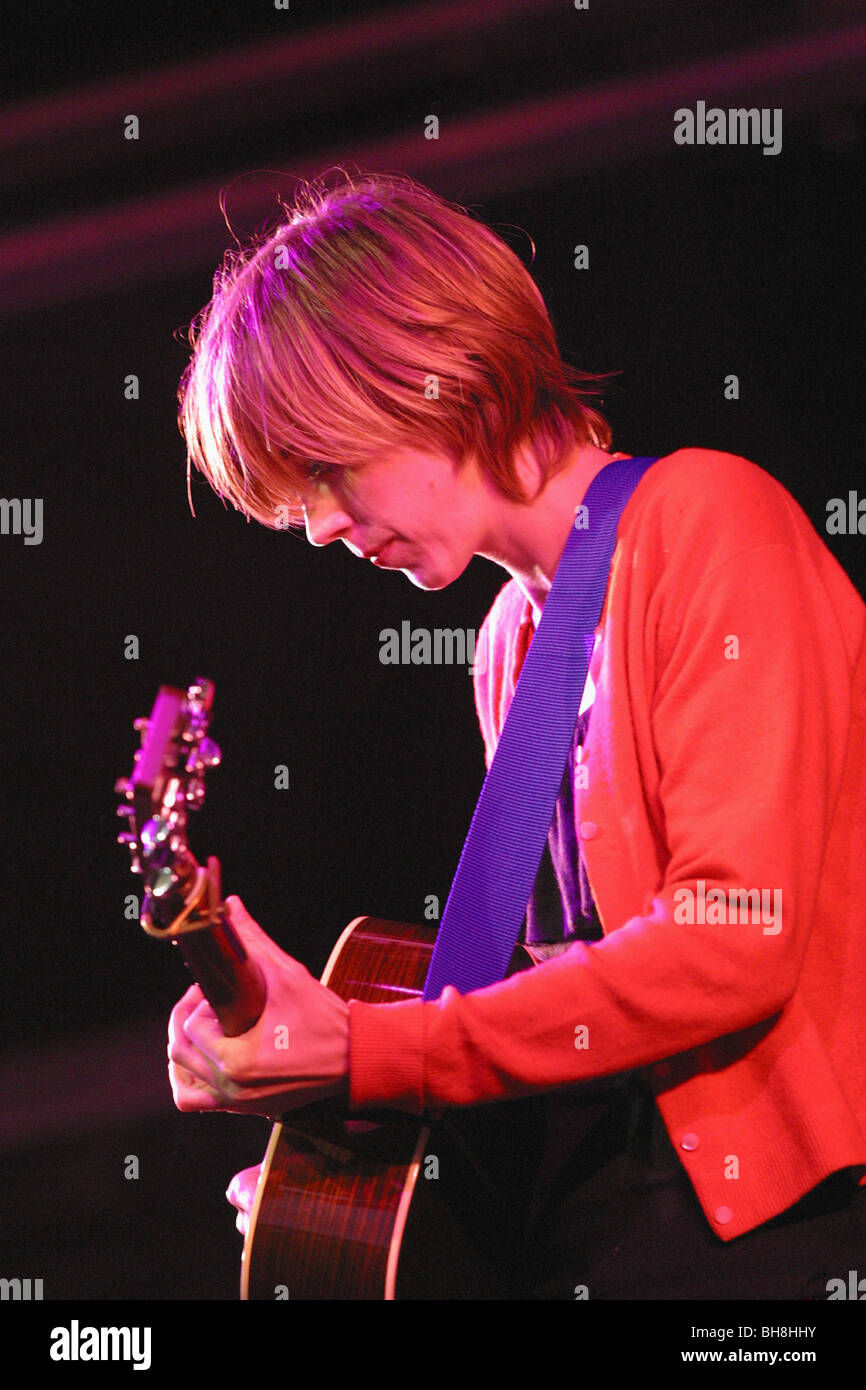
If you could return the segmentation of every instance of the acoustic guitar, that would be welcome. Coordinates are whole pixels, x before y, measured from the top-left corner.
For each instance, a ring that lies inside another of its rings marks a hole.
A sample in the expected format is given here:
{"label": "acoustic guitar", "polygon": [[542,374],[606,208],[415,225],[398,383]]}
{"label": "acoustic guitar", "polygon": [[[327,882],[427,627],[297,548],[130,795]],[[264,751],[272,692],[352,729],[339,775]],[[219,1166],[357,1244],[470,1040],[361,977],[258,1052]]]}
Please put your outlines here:
{"label": "acoustic guitar", "polygon": [[[242,1256],[242,1299],[507,1299],[520,1297],[527,1266],[523,1238],[544,1131],[544,1098],[533,1097],[418,1119],[392,1110],[353,1116],[333,1102],[311,1104],[275,1124],[262,1167]],[[129,846],[133,871],[146,880],[140,922],[146,932],[176,945],[228,1036],[237,1036],[255,1024],[264,1006],[263,978],[230,925],[221,896],[219,860],[212,856],[202,868],[188,843],[188,814],[203,804],[205,770],[218,764],[221,751],[207,734],[213,700],[213,683],[201,679],[185,690],[161,686],[149,718],[134,721],[142,737],[131,776],[115,784],[129,826],[118,839]],[[391,1003],[421,995],[435,941],[435,929],[361,916],[350,922],[338,939],[321,979],[344,1000]],[[518,947],[511,971],[530,967],[532,958]]]}

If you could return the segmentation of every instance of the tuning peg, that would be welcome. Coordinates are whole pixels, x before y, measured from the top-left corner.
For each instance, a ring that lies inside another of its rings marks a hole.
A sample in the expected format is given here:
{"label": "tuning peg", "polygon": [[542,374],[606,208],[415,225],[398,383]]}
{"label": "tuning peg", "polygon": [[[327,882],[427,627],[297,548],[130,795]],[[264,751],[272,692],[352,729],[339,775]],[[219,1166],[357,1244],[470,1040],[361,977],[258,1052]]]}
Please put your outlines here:
{"label": "tuning peg", "polygon": [[187,696],[188,700],[192,701],[201,702],[207,705],[212,698],[213,690],[213,682],[206,678],[196,678],[192,684],[188,687]]}
{"label": "tuning peg", "polygon": [[197,778],[209,767],[218,766],[221,760],[221,750],[210,738],[204,738],[198,747],[192,750],[185,764],[185,771]]}
{"label": "tuning peg", "polygon": [[178,880],[176,875],[170,867],[166,866],[159,869],[153,878],[150,885],[150,895],[155,898],[160,898],[169,893]]}
{"label": "tuning peg", "polygon": [[205,788],[204,783],[197,778],[192,778],[189,783],[186,790],[185,800],[192,810],[196,810],[200,808],[203,803],[205,795]]}
{"label": "tuning peg", "polygon": [[125,844],[129,846],[131,852],[137,853],[139,848],[136,836],[125,832],[117,835],[117,844]]}
{"label": "tuning peg", "polygon": [[139,854],[139,846],[136,837],[128,833],[123,833],[117,836],[117,843],[127,845],[129,849],[131,858],[131,871],[136,874],[142,874],[142,869]]}
{"label": "tuning peg", "polygon": [[119,805],[116,810],[116,815],[124,817],[132,817],[135,815],[135,811],[134,807],[127,805]]}
{"label": "tuning peg", "polygon": [[221,749],[211,738],[205,737],[201,743],[199,751],[199,756],[202,763],[205,767],[210,767],[219,766],[221,759]]}
{"label": "tuning peg", "polygon": [[114,790],[117,795],[122,795],[130,799],[132,793],[132,786],[128,778],[120,778],[115,783]]}
{"label": "tuning peg", "polygon": [[132,726],[135,731],[146,731],[149,725],[149,720],[145,717],[139,717],[134,720]]}
{"label": "tuning peg", "polygon": [[151,818],[142,826],[141,833],[142,844],[147,854],[151,855],[158,849],[169,843],[174,830],[169,822],[158,818]]}

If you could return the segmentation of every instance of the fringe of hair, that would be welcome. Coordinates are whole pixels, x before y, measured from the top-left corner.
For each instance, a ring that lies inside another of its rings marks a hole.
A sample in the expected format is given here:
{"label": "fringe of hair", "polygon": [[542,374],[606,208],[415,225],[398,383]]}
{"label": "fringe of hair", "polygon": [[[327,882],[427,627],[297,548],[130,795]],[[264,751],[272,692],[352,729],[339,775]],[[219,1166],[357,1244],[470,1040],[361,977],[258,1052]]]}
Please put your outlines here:
{"label": "fringe of hair", "polygon": [[312,464],[353,465],[406,445],[462,460],[471,453],[505,496],[526,502],[514,465],[516,447],[529,441],[548,478],[576,443],[610,447],[611,427],[591,402],[614,374],[581,372],[563,362],[542,296],[524,265],[500,237],[464,210],[404,175],[350,175],[343,170],[332,188],[325,177],[300,185],[280,224],[241,250],[228,252],[215,276],[213,297],[187,330],[193,354],[179,386],[179,426],[188,446],[188,486],[195,466],[222,499],[246,515],[276,529],[304,522],[300,494]]}

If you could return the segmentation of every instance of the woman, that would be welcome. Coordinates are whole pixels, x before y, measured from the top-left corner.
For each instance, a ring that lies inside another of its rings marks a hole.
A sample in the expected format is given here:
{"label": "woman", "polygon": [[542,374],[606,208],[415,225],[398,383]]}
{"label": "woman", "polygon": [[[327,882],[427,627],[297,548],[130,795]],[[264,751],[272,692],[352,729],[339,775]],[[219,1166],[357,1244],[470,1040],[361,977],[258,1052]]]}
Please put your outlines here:
{"label": "woman", "polygon": [[[233,1109],[275,1115],[323,1096],[343,1096],[354,1112],[385,1105],[414,1112],[554,1092],[529,1235],[533,1296],[613,1298],[826,1298],[829,1279],[845,1276],[866,1236],[866,1017],[865,1013],[866,607],[791,495],[750,461],[713,451],[681,448],[650,466],[626,506],[572,754],[527,915],[525,936],[539,966],[483,990],[391,1005],[346,1004],[290,958],[230,899],[233,922],[265,973],[269,1001],[258,1025],[240,1038],[225,1039],[196,985],[175,1008],[170,1025],[171,1084],[180,1110]],[[190,337],[195,350],[180,392],[189,459],[233,505],[271,528],[303,523],[314,546],[342,540],[356,556],[434,590],[455,581],[476,553],[500,564],[510,577],[485,620],[488,659],[475,669],[475,698],[489,762],[563,548],[589,484],[610,459],[611,430],[592,402],[603,380],[565,367],[542,299],[525,267],[492,231],[408,178],[371,176],[306,187],[280,226],[259,244],[228,258]],[[245,1220],[255,1170],[246,1170],[228,1191]],[[290,1051],[271,1045],[279,1026],[289,1026]]]}

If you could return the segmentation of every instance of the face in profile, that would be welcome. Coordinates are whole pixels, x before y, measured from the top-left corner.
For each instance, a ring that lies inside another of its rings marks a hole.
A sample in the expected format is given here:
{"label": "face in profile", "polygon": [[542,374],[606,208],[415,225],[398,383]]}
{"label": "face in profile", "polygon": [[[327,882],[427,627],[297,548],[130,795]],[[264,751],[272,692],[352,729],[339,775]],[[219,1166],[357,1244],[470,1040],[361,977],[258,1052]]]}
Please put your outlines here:
{"label": "face in profile", "polygon": [[341,539],[352,552],[384,569],[402,570],[417,587],[430,590],[445,588],[462,574],[475,553],[482,549],[490,520],[492,490],[471,459],[460,466],[444,455],[407,448],[389,451],[359,466],[314,465],[302,497],[307,539],[318,547]]}

